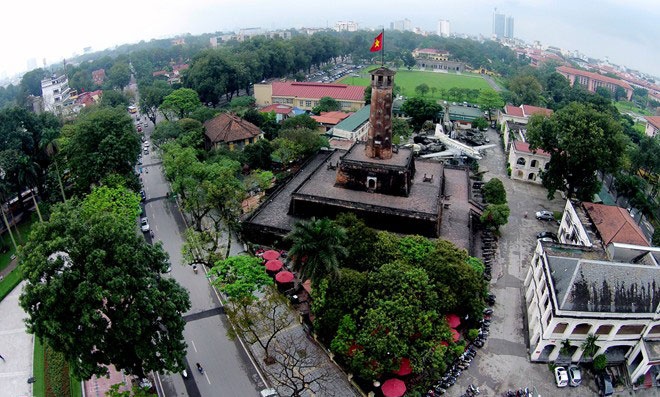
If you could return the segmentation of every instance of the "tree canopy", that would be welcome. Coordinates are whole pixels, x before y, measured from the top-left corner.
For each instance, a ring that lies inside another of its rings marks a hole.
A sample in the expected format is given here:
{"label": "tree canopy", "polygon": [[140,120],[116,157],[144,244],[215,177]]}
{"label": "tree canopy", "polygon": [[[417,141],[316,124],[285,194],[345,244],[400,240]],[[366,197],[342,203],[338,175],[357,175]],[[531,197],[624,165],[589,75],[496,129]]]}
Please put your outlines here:
{"label": "tree canopy", "polygon": [[29,333],[33,333],[65,356],[74,374],[84,379],[107,373],[107,365],[113,364],[119,369],[140,377],[150,371],[168,371],[177,372],[183,369],[186,345],[183,338],[184,320],[181,314],[189,309],[190,303],[187,292],[172,279],[160,276],[169,267],[167,255],[160,245],[150,246],[136,232],[135,218],[129,223],[130,207],[137,208],[135,195],[124,192],[93,193],[90,199],[82,202],[71,200],[56,207],[49,221],[34,226],[28,242],[20,252],[20,269],[26,277],[27,283],[20,298],[20,304],[28,314],[27,325]]}
{"label": "tree canopy", "polygon": [[417,97],[413,97],[406,100],[401,109],[405,114],[411,118],[410,122],[414,130],[419,130],[425,121],[430,120],[436,120],[438,113],[441,109],[441,106],[433,101]]}
{"label": "tree canopy", "polygon": [[160,109],[169,120],[173,116],[182,119],[190,116],[191,113],[202,105],[197,92],[188,88],[180,88],[165,96],[161,105]]}
{"label": "tree canopy", "polygon": [[613,172],[619,168],[624,147],[624,141],[621,124],[613,118],[609,112],[600,111],[590,104],[572,103],[548,117],[537,115],[532,116],[528,128],[528,137],[531,149],[541,149],[551,154],[548,170],[542,171],[543,184],[548,190],[548,196],[552,197],[556,190],[566,191],[568,197],[574,197],[584,201],[591,201],[601,186],[596,174],[597,171]]}

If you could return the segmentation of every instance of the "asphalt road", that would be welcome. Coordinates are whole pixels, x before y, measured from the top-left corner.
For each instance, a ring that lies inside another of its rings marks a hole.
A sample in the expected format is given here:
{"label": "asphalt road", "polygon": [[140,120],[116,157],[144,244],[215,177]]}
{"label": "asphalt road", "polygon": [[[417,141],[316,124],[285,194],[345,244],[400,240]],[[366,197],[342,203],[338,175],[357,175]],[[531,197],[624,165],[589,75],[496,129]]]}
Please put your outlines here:
{"label": "asphalt road", "polygon": [[[222,305],[201,269],[196,275],[190,267],[182,263],[181,247],[184,240],[185,223],[175,203],[166,197],[169,187],[163,175],[161,161],[152,144],[147,155],[143,154],[143,172],[141,176],[146,197],[144,205],[150,226],[154,233],[154,242],[163,244],[163,248],[168,252],[172,266],[170,275],[189,291],[192,307],[185,315],[187,323],[184,334],[188,348],[187,355],[188,379],[184,379],[180,374],[159,374],[156,387],[161,388],[164,396],[222,396],[233,397],[257,396],[259,390],[266,386],[239,341],[230,341],[227,336],[227,330],[229,326],[223,313]],[[144,134],[147,140],[154,126],[149,122]],[[206,372],[201,375],[194,366],[199,362]],[[235,252],[242,248],[237,244],[233,244]],[[150,240],[149,234],[145,232],[145,237]]]}

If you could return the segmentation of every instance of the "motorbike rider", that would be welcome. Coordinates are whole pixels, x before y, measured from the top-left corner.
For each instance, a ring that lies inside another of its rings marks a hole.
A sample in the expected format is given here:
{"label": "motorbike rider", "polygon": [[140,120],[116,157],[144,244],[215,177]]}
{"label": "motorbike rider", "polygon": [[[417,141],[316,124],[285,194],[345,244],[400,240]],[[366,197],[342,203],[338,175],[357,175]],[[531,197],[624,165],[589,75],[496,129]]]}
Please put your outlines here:
{"label": "motorbike rider", "polygon": [[199,372],[202,374],[204,373],[204,371],[201,365],[199,364],[201,363],[196,363],[196,366]]}

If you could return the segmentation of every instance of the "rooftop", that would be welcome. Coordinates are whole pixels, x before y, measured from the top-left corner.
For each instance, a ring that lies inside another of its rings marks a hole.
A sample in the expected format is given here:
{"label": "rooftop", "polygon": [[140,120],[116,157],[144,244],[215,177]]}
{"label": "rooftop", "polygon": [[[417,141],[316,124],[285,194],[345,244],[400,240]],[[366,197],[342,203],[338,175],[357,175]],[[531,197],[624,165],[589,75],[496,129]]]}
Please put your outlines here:
{"label": "rooftop", "polygon": [[370,113],[370,105],[366,105],[356,112],[352,114],[348,117],[344,119],[334,127],[336,129],[353,132],[360,128],[364,123],[368,122]]}
{"label": "rooftop", "polygon": [[616,243],[629,244],[649,247],[650,245],[643,232],[630,216],[626,210],[620,207],[586,202],[582,205],[599,233],[605,246],[611,243]]}
{"label": "rooftop", "polygon": [[410,161],[413,154],[411,149],[407,148],[400,148],[398,152],[393,151],[391,159],[385,159],[371,158],[366,155],[366,145],[362,144],[355,144],[343,155],[341,157],[342,161],[348,161],[366,163],[376,164],[387,167],[387,166],[402,167],[406,166]]}
{"label": "rooftop", "polygon": [[591,79],[613,84],[616,85],[623,87],[621,88],[632,90],[632,87],[627,82],[596,73],[564,66],[559,66],[556,70],[561,73],[571,74],[576,75],[587,77]]}
{"label": "rooftop", "polygon": [[273,104],[260,109],[259,110],[259,111],[265,113],[274,112],[277,114],[282,114],[286,115],[290,114],[293,110],[293,107],[288,105],[282,104]]}
{"label": "rooftop", "polygon": [[541,149],[538,149],[534,150],[530,149],[530,143],[516,140],[514,141],[513,142],[513,147],[514,151],[518,152],[536,154],[536,155],[550,157],[550,154]]}
{"label": "rooftop", "polygon": [[340,84],[334,84],[307,82],[272,82],[272,97],[293,97],[315,99],[319,99],[323,97],[330,97],[339,100],[364,101],[364,93],[365,87]]}
{"label": "rooftop", "polygon": [[527,118],[535,114],[541,114],[547,116],[551,116],[553,112],[551,109],[543,108],[524,104],[520,106],[506,105],[505,108],[505,113],[510,116],[523,118]]}
{"label": "rooftop", "polygon": [[255,125],[232,114],[226,113],[222,113],[212,119],[205,122],[204,125],[206,137],[213,143],[225,142],[226,143],[239,141],[256,137],[262,134],[261,130]]}
{"label": "rooftop", "polygon": [[646,116],[645,118],[649,124],[653,125],[655,128],[660,129],[660,116]]}
{"label": "rooftop", "polygon": [[336,125],[343,120],[349,117],[353,113],[347,113],[339,111],[333,111],[329,112],[321,112],[319,116],[313,115],[311,117],[318,122],[323,124]]}

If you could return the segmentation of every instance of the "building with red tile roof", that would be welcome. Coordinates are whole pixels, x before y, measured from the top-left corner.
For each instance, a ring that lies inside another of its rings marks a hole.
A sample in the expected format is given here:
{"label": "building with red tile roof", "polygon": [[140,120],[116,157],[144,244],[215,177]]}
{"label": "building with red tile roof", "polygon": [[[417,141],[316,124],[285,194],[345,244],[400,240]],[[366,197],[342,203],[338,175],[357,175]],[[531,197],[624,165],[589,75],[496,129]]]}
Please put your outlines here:
{"label": "building with red tile roof", "polygon": [[338,111],[333,111],[329,112],[323,112],[319,115],[310,116],[320,124],[319,130],[322,132],[326,132],[338,124],[343,120],[349,117],[349,116],[354,113],[350,112],[349,113]]}
{"label": "building with red tile roof", "polygon": [[511,170],[510,178],[513,180],[519,180],[541,184],[542,180],[540,173],[547,169],[550,159],[550,154],[540,149],[535,150],[531,150],[529,143],[516,140],[512,142],[509,152],[508,162]]}
{"label": "building with red tile roof", "polygon": [[579,81],[577,82],[591,92],[596,92],[596,88],[603,87],[609,89],[613,94],[618,86],[625,90],[627,100],[631,100],[633,92],[632,86],[628,83],[624,81],[606,76],[596,73],[564,66],[560,66],[555,70],[568,79],[571,85],[574,85],[575,81]]}
{"label": "building with red tile roof", "polygon": [[548,117],[552,115],[553,111],[550,109],[524,104],[519,106],[507,105],[504,107],[504,111],[498,111],[498,124],[500,125],[504,140],[505,148],[509,149],[509,143],[511,139],[525,140],[526,126],[531,115],[540,114]]}
{"label": "building with red tile roof", "polygon": [[205,122],[204,125],[205,141],[207,148],[216,148],[222,145],[226,146],[231,150],[242,147],[255,142],[263,137],[263,132],[255,125],[233,114],[227,113],[222,113],[212,119]]}
{"label": "building with red tile roof", "polygon": [[628,244],[647,247],[651,246],[642,231],[630,215],[626,209],[616,206],[584,202],[583,206],[586,212],[593,223],[601,238],[604,246],[608,246],[612,243]]}
{"label": "building with red tile roof", "polygon": [[646,125],[645,132],[647,136],[653,137],[657,136],[660,132],[660,116],[646,116],[645,118],[647,122]]}
{"label": "building with red tile roof", "polygon": [[95,84],[99,86],[103,84],[106,74],[104,69],[100,69],[92,71],[92,79],[94,83]]}
{"label": "building with red tile roof", "polygon": [[273,104],[284,104],[300,108],[305,110],[309,110],[318,105],[321,98],[326,97],[330,97],[338,101],[341,105],[341,110],[346,111],[355,111],[364,106],[364,87],[341,84],[334,84],[310,82],[293,82],[289,81],[281,82],[277,81],[270,84],[263,83],[254,85],[254,94],[257,106],[267,106]]}

